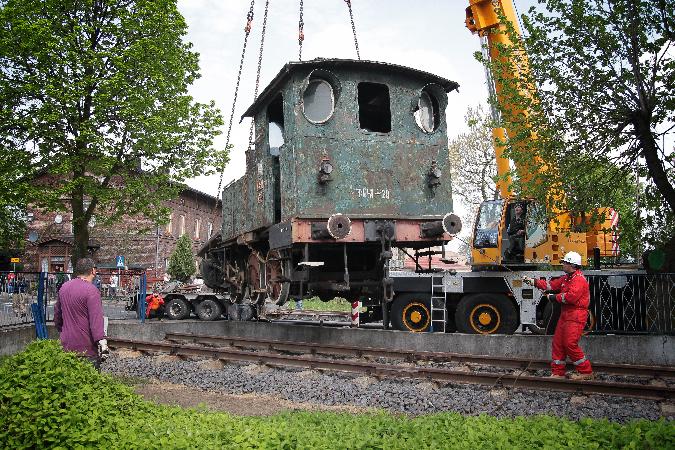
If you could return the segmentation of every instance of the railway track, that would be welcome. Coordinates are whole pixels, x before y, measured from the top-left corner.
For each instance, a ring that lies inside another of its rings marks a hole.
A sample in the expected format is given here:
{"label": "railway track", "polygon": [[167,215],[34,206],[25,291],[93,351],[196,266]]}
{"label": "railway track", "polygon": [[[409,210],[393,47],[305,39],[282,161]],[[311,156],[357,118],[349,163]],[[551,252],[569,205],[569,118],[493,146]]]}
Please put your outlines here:
{"label": "railway track", "polygon": [[[242,348],[254,348],[297,353],[324,354],[337,355],[351,357],[365,357],[401,359],[411,362],[421,361],[454,362],[494,366],[507,368],[535,370],[550,369],[550,360],[530,360],[523,358],[495,357],[491,356],[441,352],[433,352],[402,350],[368,347],[289,341],[282,341],[243,337],[227,337],[212,335],[201,335],[171,332],[165,334],[165,340],[179,343],[186,342],[207,345],[227,346]],[[593,363],[593,368],[596,373],[602,373],[614,375],[639,376],[654,378],[675,378],[675,367]],[[570,363],[569,368],[574,368]]]}
{"label": "railway track", "polygon": [[[670,400],[674,398],[675,388],[665,386],[593,381],[577,381],[519,374],[502,374],[486,372],[469,372],[444,368],[384,364],[371,361],[357,361],[346,359],[334,359],[315,356],[321,351],[315,348],[314,354],[285,354],[277,352],[284,351],[299,352],[304,348],[296,343],[266,343],[271,350],[276,352],[242,350],[236,347],[263,345],[263,340],[249,340],[241,338],[228,338],[171,333],[166,336],[175,342],[151,342],[125,339],[109,338],[108,343],[113,348],[126,348],[147,352],[160,352],[185,357],[197,356],[229,361],[240,361],[251,362],[278,367],[297,367],[313,369],[345,371],[380,377],[423,379],[441,382],[451,382],[497,386],[559,391],[583,394],[601,394],[657,400]],[[392,358],[390,349],[362,349],[361,355],[368,355]],[[188,344],[181,344],[175,341],[180,339],[192,339],[202,345]],[[335,351],[349,351],[347,346],[326,346]],[[226,344],[231,340],[235,347],[214,347],[205,345]],[[306,348],[317,344],[301,343]],[[401,352],[398,352],[396,358],[400,358]],[[386,350],[391,355],[383,355]]]}

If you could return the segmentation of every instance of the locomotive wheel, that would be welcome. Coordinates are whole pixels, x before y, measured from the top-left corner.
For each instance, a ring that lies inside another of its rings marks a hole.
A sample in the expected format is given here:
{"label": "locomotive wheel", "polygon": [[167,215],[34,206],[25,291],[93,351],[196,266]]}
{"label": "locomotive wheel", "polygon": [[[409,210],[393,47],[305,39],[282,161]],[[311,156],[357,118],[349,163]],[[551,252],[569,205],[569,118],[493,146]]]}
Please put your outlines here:
{"label": "locomotive wheel", "polygon": [[165,308],[165,312],[167,317],[174,320],[181,320],[189,317],[190,313],[190,307],[184,299],[180,298],[173,298],[166,303]]}
{"label": "locomotive wheel", "polygon": [[428,294],[418,293],[409,293],[397,295],[392,305],[391,312],[391,322],[394,329],[405,331],[418,332],[424,332],[429,330],[431,322],[430,299]]}
{"label": "locomotive wheel", "polygon": [[222,309],[220,304],[216,301],[212,299],[206,299],[201,301],[197,307],[196,312],[200,320],[209,321],[215,320],[220,317],[222,313]]}
{"label": "locomotive wheel", "polygon": [[266,287],[264,287],[261,281],[261,263],[257,256],[252,252],[249,256],[247,263],[247,282],[250,289],[249,290],[252,303],[263,303],[265,296],[265,291]]}
{"label": "locomotive wheel", "polygon": [[276,250],[270,250],[267,255],[265,267],[266,275],[266,289],[268,297],[276,304],[280,306],[286,303],[289,297],[290,287],[290,281],[286,281],[287,277],[286,263],[282,258],[281,252]]}
{"label": "locomotive wheel", "polygon": [[510,334],[514,333],[518,325],[518,317],[517,310],[506,296],[497,294],[473,294],[464,297],[459,303],[455,315],[455,321],[458,331],[462,333],[475,334]]}

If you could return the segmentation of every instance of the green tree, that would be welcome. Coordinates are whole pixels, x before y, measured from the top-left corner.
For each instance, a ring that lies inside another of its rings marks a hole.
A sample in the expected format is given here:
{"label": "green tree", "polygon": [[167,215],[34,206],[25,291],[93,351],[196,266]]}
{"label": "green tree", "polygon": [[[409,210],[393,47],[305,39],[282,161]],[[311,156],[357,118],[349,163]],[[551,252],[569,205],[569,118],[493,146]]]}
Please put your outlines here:
{"label": "green tree", "polygon": [[[504,86],[499,104],[505,127],[511,130],[507,155],[527,167],[532,179],[516,181],[521,192],[548,200],[550,206],[563,198],[550,195],[559,192],[570,193],[558,207],[564,210],[581,211],[593,206],[614,206],[622,202],[617,184],[634,178],[636,172],[647,181],[639,212],[647,222],[643,228],[644,237],[653,245],[668,244],[675,251],[675,155],[662,144],[675,122],[675,61],[673,50],[675,31],[675,8],[670,0],[539,0],[541,7],[533,7],[523,19],[526,37],[520,40],[511,26],[507,31],[515,45],[498,47],[501,57],[488,61],[496,80]],[[606,173],[600,167],[612,169]]]}
{"label": "green tree", "polygon": [[[93,216],[100,222],[115,222],[124,214],[141,214],[159,222],[167,216],[160,201],[176,196],[183,180],[221,168],[227,161],[227,151],[210,148],[223,119],[213,104],[197,104],[187,93],[188,86],[199,76],[198,56],[184,39],[188,27],[177,9],[175,0],[136,0],[116,1],[92,0],[0,0],[0,101],[3,105],[0,115],[1,144],[4,153],[18,154],[24,163],[19,185],[11,186],[16,192],[28,191],[25,199],[40,207],[72,211],[74,236],[73,261],[86,254],[89,237],[88,225]],[[38,185],[34,181],[37,176],[46,181]]]}
{"label": "green tree", "polygon": [[170,257],[167,272],[172,278],[182,282],[186,282],[196,272],[196,268],[194,256],[192,252],[192,245],[191,240],[187,234],[183,234],[177,241],[176,247]]}
{"label": "green tree", "polygon": [[[461,215],[463,226],[463,234],[468,237],[473,229],[473,225],[480,205],[483,201],[498,198],[499,195],[495,181],[497,174],[496,159],[492,136],[492,128],[493,122],[489,112],[484,109],[482,105],[475,107],[469,107],[465,115],[466,129],[449,141],[449,150],[450,172],[452,183],[453,193],[467,210]],[[469,253],[469,246],[463,241],[459,249],[460,255]]]}

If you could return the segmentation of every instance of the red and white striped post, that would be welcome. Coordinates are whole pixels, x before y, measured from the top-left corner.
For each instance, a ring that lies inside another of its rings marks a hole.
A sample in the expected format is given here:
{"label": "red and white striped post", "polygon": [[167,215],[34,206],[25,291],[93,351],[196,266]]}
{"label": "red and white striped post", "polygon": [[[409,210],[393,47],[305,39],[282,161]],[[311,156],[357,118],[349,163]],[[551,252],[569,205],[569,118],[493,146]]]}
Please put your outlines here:
{"label": "red and white striped post", "polygon": [[361,306],[361,302],[360,300],[356,300],[351,303],[352,307],[351,320],[351,327],[359,327],[359,315]]}

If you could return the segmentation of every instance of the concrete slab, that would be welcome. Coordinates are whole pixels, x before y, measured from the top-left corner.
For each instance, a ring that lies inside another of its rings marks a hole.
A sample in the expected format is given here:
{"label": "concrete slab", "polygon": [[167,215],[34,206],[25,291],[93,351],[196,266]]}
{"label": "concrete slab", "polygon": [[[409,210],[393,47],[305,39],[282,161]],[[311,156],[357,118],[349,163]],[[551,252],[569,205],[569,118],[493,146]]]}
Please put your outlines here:
{"label": "concrete slab", "polygon": [[[256,322],[244,322],[226,321],[205,322],[196,320],[174,321],[150,321],[142,324],[135,320],[110,322],[108,332],[111,337],[157,341],[163,340],[166,332],[176,332],[230,336],[253,337],[265,339],[312,342],[387,348],[415,351],[430,351],[464,353],[495,356],[506,356],[533,359],[546,359],[550,358],[551,336],[519,335],[477,335],[422,333],[418,334],[398,331],[372,330]],[[582,337],[581,345],[592,361],[607,363],[675,366],[675,336],[654,336],[604,335]],[[0,355],[9,355],[20,351],[36,337],[33,325],[0,329]],[[58,338],[58,334],[53,327],[48,325],[49,338]]]}
{"label": "concrete slab", "polygon": [[[542,359],[549,359],[552,337],[521,334],[508,336],[502,335],[470,335],[458,334],[414,333],[386,330],[372,330],[254,322],[219,321],[205,322],[191,321],[163,321],[140,324],[136,321],[111,321],[109,329],[110,336],[129,339],[162,340],[167,331],[228,336],[254,337],[265,339],[326,343],[400,349],[415,351],[432,351]],[[675,362],[675,338],[671,336],[657,336],[604,335],[600,336],[584,336],[580,344],[592,361],[607,363],[674,366]]]}

